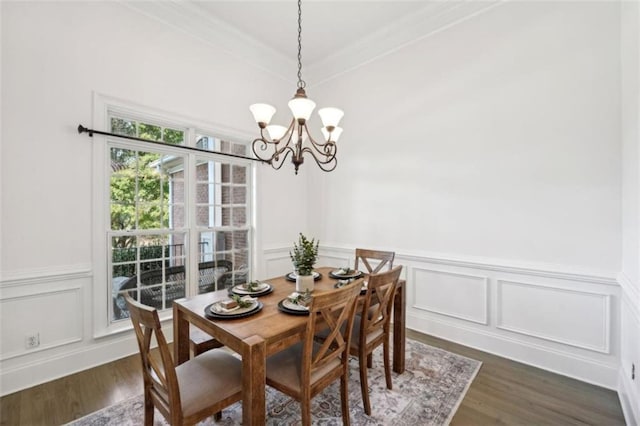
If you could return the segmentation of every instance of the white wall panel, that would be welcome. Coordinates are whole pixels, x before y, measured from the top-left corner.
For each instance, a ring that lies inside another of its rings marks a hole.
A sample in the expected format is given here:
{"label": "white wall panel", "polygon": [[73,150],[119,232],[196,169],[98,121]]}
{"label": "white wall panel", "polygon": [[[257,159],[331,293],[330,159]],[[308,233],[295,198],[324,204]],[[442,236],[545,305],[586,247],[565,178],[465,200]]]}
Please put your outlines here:
{"label": "white wall panel", "polygon": [[[4,298],[0,299],[0,309],[2,320],[1,330],[2,342],[0,357],[1,361],[29,353],[37,352],[80,341],[83,337],[83,301],[80,287],[71,287],[71,288],[46,291],[24,295]],[[39,346],[32,348],[25,348],[25,337],[36,333],[39,337]]]}
{"label": "white wall panel", "polygon": [[463,258],[478,257],[501,259],[505,262],[531,262],[593,270],[597,275],[620,270],[620,110],[619,11],[616,2],[530,2],[512,1],[427,37],[418,39],[323,84],[312,91],[318,104],[338,103],[345,112],[337,169],[329,174],[319,173],[310,190],[315,196],[309,218],[323,244],[340,247],[355,246],[390,248],[398,252]]}
{"label": "white wall panel", "polygon": [[292,271],[292,265],[288,249],[284,248],[276,249],[274,248],[269,250],[264,256],[265,268],[265,275],[253,277],[258,279],[274,277],[283,275]]}
{"label": "white wall panel", "polygon": [[594,276],[574,269],[570,272],[555,270],[549,265],[529,266],[524,268],[506,263],[482,263],[475,259],[427,257],[401,252],[396,254],[396,263],[405,265],[407,270],[407,323],[409,328],[585,381],[612,389],[616,387],[619,364],[620,288],[612,276]]}
{"label": "white wall panel", "polygon": [[610,337],[610,296],[606,294],[599,294],[526,283],[497,280],[498,300],[497,306],[498,320],[498,328],[582,348],[609,353]]}
{"label": "white wall panel", "polygon": [[621,342],[620,367],[618,389],[623,410],[628,424],[640,424],[640,303],[636,297],[636,293],[630,290],[636,287],[631,285],[626,276],[621,275],[621,283],[623,290],[622,295],[621,318]]}
{"label": "white wall panel", "polygon": [[488,324],[488,281],[487,277],[462,274],[414,267],[412,276],[413,302],[412,308],[431,312],[482,324]]}

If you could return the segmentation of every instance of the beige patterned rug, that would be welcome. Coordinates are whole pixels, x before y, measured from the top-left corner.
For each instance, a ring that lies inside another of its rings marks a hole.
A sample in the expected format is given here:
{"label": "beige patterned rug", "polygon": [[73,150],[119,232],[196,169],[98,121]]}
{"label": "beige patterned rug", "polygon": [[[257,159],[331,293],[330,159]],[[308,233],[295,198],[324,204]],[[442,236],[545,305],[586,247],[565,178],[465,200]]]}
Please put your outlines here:
{"label": "beige patterned rug", "polygon": [[[386,389],[381,347],[375,351],[373,368],[369,370],[369,379],[372,416],[367,416],[364,412],[361,397],[357,359],[351,358],[349,393],[351,420],[352,425],[445,425],[449,423],[481,365],[480,362],[411,340],[407,340],[406,355],[406,371],[400,375],[392,373],[393,390]],[[72,426],[123,425],[143,425],[143,398],[140,396],[106,408],[72,422]],[[300,425],[300,411],[299,404],[285,395],[267,386],[267,425]],[[339,390],[339,380],[312,400],[312,419],[314,425],[342,425]],[[242,403],[236,403],[223,411],[223,419],[216,423],[210,418],[198,425],[240,425],[242,417]],[[156,410],[155,425],[167,425],[161,414]]]}

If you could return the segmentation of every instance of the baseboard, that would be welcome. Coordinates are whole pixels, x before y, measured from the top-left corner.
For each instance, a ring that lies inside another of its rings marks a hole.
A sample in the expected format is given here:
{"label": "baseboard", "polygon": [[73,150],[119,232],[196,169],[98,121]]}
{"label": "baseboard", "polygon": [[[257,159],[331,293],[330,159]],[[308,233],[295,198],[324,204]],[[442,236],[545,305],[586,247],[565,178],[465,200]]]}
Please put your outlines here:
{"label": "baseboard", "polygon": [[66,376],[91,368],[119,359],[137,352],[137,344],[133,335],[131,334],[115,339],[109,339],[109,341],[82,348],[75,351],[66,352],[56,357],[52,357],[45,360],[37,360],[31,363],[22,364],[14,368],[4,369],[0,375],[1,390],[0,396],[6,395]]}
{"label": "baseboard", "polygon": [[466,327],[456,323],[434,318],[424,319],[407,312],[407,327],[411,329],[466,346],[565,376],[613,390],[617,390],[619,369],[618,365],[597,361],[566,352],[551,349],[547,347],[522,341],[490,331]]}
{"label": "baseboard", "polygon": [[[138,353],[138,348],[135,336],[132,330],[113,336],[97,340],[95,344],[64,352],[57,356],[50,357],[45,360],[39,359],[29,363],[24,363],[12,368],[3,368],[0,374],[0,397],[19,391],[114,361]],[[173,341],[173,332],[170,320],[162,325],[163,331],[168,342]]]}
{"label": "baseboard", "polygon": [[619,379],[618,394],[626,424],[629,425],[640,425],[640,394],[638,394],[637,388],[627,380],[623,370],[621,369]]}

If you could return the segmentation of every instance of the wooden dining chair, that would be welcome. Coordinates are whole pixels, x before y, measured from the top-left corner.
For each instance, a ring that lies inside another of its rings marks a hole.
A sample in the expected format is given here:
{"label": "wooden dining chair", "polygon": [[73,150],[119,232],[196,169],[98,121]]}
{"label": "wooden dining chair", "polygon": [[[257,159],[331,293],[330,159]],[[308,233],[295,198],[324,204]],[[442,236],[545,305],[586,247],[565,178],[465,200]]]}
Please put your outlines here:
{"label": "wooden dining chair", "polygon": [[350,350],[351,355],[358,356],[359,362],[361,389],[365,413],[371,416],[371,407],[368,389],[367,369],[372,367],[372,354],[375,348],[382,345],[386,384],[388,389],[392,389],[390,358],[390,320],[396,288],[402,269],[402,264],[388,271],[369,275],[367,290],[361,310],[355,318]]}
{"label": "wooden dining chair", "polygon": [[[214,414],[219,419],[222,409],[240,400],[242,396],[241,361],[223,350],[219,349],[210,350],[175,367],[168,345],[164,336],[156,309],[137,302],[127,295],[126,302],[137,339],[143,368],[144,396],[145,405],[144,420],[147,426],[153,425],[154,407],[160,411],[170,425],[192,425]],[[154,336],[158,347],[156,352],[150,351]]]}
{"label": "wooden dining chair", "polygon": [[[268,385],[299,401],[301,405],[302,424],[306,426],[311,424],[311,399],[334,381],[340,378],[341,384],[341,400],[343,425],[350,425],[348,401],[348,368],[349,348],[357,300],[360,290],[361,279],[357,285],[346,286],[338,290],[314,295],[309,310],[309,315],[303,341],[267,358],[266,381]],[[314,337],[321,329],[327,335],[323,343],[314,342]]]}
{"label": "wooden dining chair", "polygon": [[[360,270],[360,264],[361,262],[365,270],[362,271],[367,274],[376,274],[383,270],[385,267],[390,271],[393,267],[393,263],[395,255],[395,252],[364,249],[360,248],[355,248],[355,263],[354,270]],[[374,262],[370,263],[373,259]]]}
{"label": "wooden dining chair", "polygon": [[[363,272],[367,275],[378,273],[386,268],[387,271],[392,269],[395,256],[395,252],[356,248],[355,251],[355,270],[359,270],[360,262],[364,266]],[[370,306],[370,311],[375,311],[377,302],[375,296],[374,296]],[[369,356],[368,363],[368,367],[372,368],[372,356]]]}

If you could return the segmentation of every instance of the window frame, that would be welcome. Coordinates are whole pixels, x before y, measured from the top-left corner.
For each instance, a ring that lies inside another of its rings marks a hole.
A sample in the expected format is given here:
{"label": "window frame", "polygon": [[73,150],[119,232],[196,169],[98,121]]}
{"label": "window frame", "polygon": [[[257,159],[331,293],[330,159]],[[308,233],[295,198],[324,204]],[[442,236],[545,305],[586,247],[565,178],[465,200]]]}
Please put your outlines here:
{"label": "window frame", "polygon": [[[111,164],[110,149],[114,146],[141,151],[156,152],[168,155],[176,153],[176,148],[169,145],[165,146],[105,136],[92,137],[93,179],[92,215],[95,220],[92,227],[93,241],[93,337],[97,338],[110,335],[131,329],[131,321],[112,321],[111,314],[112,296],[111,273],[109,266],[111,225],[110,208],[110,182]],[[255,255],[256,240],[255,221],[256,166],[254,161],[211,153],[212,154],[181,149],[178,154],[184,158],[185,226],[180,228],[186,231],[187,245],[185,249],[188,263],[186,281],[187,285],[186,294],[197,294],[197,283],[199,255],[198,246],[198,235],[202,228],[196,225],[196,158],[229,164],[245,166],[247,170],[246,183],[246,228],[248,235],[249,270],[254,270],[256,262]],[[186,117],[114,98],[94,92],[93,128],[111,132],[110,114],[118,114],[138,121],[175,129],[185,129],[183,146],[196,147],[196,136],[204,134],[215,138],[246,145],[248,153],[251,136],[218,124],[204,123]],[[159,311],[161,322],[172,318],[172,309]],[[158,231],[178,232],[178,229],[165,229]]]}

